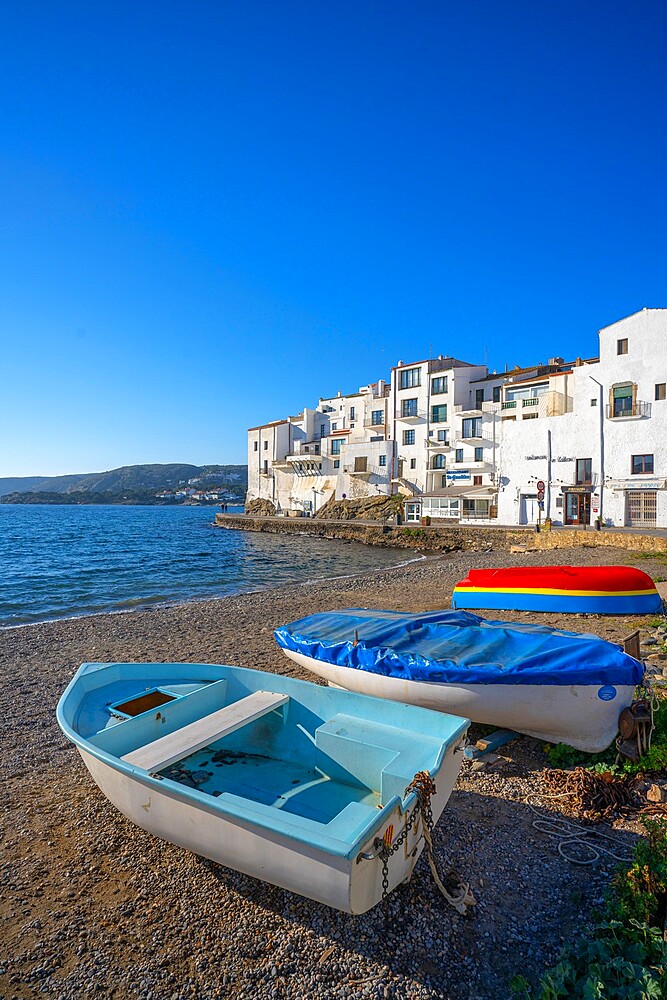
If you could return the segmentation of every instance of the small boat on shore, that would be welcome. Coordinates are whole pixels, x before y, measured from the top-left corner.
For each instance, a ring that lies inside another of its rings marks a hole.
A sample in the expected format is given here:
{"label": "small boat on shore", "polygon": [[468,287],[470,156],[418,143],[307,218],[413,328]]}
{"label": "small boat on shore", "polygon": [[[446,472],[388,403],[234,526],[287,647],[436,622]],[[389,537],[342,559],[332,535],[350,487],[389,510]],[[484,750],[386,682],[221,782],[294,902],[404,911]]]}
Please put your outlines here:
{"label": "small boat on shore", "polygon": [[459,715],[476,722],[499,726],[555,743],[562,742],[587,752],[598,752],[609,746],[617,733],[620,712],[631,705],[636,687],[643,680],[643,665],[620,648],[593,635],[586,635],[535,625],[486,620],[468,612],[448,610],[417,614],[359,609],[315,614],[276,629],[275,638],[287,656],[332,684],[350,690]]}
{"label": "small boat on shore", "polygon": [[452,607],[458,609],[487,609],[602,614],[648,614],[661,612],[662,600],[651,577],[642,571],[630,566],[530,566],[470,570],[467,577],[455,585],[452,598]]}
{"label": "small boat on shore", "polygon": [[419,781],[426,782],[434,823],[446,805],[463,759],[462,743],[469,721],[260,671],[221,665],[154,663],[83,663],[60,699],[56,715],[62,731],[77,747],[88,770],[106,797],[129,819],[150,833],[219,863],[346,912],[364,913],[409,876],[425,843],[421,827]]}

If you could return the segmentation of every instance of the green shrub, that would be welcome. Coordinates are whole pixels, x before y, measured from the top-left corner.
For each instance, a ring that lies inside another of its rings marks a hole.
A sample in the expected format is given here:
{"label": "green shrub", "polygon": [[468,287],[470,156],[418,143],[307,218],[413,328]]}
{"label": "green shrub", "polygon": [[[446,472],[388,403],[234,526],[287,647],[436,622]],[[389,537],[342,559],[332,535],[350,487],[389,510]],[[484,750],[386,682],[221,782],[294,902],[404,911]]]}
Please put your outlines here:
{"label": "green shrub", "polygon": [[615,745],[598,754],[589,754],[563,744],[554,745],[546,744],[545,749],[550,764],[555,767],[564,768],[577,766],[592,767],[598,770],[607,770],[617,775],[624,774],[630,776],[640,773],[659,773],[667,770],[667,699],[661,699],[654,715],[654,730],[652,734],[650,750],[636,763],[624,758],[615,766],[617,751]]}

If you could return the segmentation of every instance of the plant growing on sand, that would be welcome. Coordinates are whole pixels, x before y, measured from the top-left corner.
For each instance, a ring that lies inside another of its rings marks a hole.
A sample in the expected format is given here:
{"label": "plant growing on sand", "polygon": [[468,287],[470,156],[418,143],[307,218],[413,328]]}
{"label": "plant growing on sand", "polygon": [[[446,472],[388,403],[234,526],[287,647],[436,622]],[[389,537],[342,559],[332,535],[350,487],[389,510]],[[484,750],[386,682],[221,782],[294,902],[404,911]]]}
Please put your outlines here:
{"label": "plant growing on sand", "polygon": [[647,835],[636,845],[633,863],[627,871],[620,870],[615,879],[604,912],[597,916],[594,931],[563,955],[559,963],[545,974],[534,989],[523,976],[515,976],[510,984],[511,996],[517,1000],[664,1000],[667,996],[667,942],[663,941],[662,929],[655,924],[661,920],[667,884],[667,821],[646,819],[644,823]]}

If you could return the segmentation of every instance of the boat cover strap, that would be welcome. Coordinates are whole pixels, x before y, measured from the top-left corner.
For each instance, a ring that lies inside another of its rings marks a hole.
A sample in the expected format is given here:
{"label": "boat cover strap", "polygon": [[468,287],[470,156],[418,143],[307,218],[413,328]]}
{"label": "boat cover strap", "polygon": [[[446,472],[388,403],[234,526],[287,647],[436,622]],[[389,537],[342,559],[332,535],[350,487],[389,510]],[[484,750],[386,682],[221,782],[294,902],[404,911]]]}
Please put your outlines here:
{"label": "boat cover strap", "polygon": [[558,630],[545,626],[488,620],[465,611],[448,610],[417,614],[360,609],[312,615],[276,629],[275,636],[279,646],[323,662],[403,679],[458,684],[598,685],[636,686],[643,679],[643,665],[619,647],[596,636]]}

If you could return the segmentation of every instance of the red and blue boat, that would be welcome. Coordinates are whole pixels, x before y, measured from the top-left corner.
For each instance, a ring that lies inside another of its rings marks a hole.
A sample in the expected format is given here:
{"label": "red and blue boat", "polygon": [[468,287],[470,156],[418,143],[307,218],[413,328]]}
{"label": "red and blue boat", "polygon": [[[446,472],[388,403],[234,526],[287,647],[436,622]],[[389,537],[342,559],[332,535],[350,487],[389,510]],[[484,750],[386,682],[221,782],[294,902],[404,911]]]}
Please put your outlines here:
{"label": "red and blue boat", "polygon": [[452,598],[452,607],[456,609],[490,609],[599,614],[649,614],[662,611],[662,600],[651,577],[642,571],[630,566],[532,566],[470,570],[467,577],[455,585]]}

